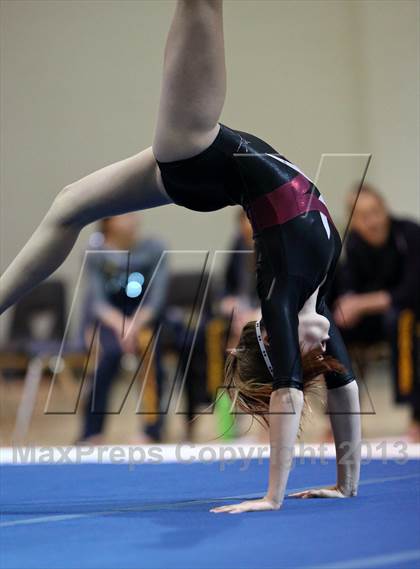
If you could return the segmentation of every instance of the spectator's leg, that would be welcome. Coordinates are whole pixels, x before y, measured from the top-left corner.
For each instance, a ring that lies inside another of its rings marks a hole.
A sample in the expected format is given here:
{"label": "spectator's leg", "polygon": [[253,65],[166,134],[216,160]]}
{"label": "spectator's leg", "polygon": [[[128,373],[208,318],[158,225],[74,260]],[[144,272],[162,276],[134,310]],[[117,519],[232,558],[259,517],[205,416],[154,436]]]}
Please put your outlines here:
{"label": "spectator's leg", "polygon": [[103,433],[109,395],[112,384],[118,372],[120,364],[122,353],[119,342],[113,331],[102,325],[99,330],[101,352],[96,373],[92,378],[91,387],[84,411],[84,419],[83,430],[81,440],[84,441],[91,439],[97,441]]}
{"label": "spectator's leg", "polygon": [[391,347],[395,401],[398,403],[408,403],[411,399],[414,387],[415,367],[415,320],[413,312],[410,310],[399,311],[391,308],[386,314],[384,319],[386,335]]}
{"label": "spectator's leg", "polygon": [[[137,411],[142,414],[143,423],[142,428],[148,442],[158,442],[161,438],[161,430],[163,422],[163,416],[161,413],[161,388],[157,360],[159,356],[158,342],[155,335],[156,329],[153,327],[142,329],[139,336],[139,348],[142,359],[142,367],[140,393],[140,402],[141,410]],[[161,373],[163,368],[160,368]]]}
{"label": "spectator's leg", "polygon": [[395,399],[396,403],[410,403],[412,408],[412,423],[409,429],[408,434],[409,438],[417,441],[420,437],[420,389],[419,368],[418,341],[416,326],[416,318],[414,312],[408,309],[398,311],[394,309],[387,312],[385,320],[386,328],[391,348]]}
{"label": "spectator's leg", "polygon": [[364,380],[369,365],[369,361],[365,356],[365,348],[366,348],[378,342],[386,341],[387,337],[384,323],[384,319],[382,315],[374,315],[363,318],[356,326],[350,328],[338,328],[343,339],[351,354],[354,366],[357,371],[359,379]]}
{"label": "spectator's leg", "polygon": [[187,399],[186,419],[187,437],[191,441],[194,437],[194,429],[195,425],[194,420],[198,405],[208,401],[206,389],[207,359],[205,345],[205,331],[202,325],[197,333],[186,378],[185,386]]}
{"label": "spectator's leg", "polygon": [[420,338],[416,333],[415,340],[415,346],[414,363],[415,367],[414,384],[412,398],[412,420],[410,428],[408,433],[411,440],[418,443],[420,442],[420,381],[419,358],[420,357],[419,350],[419,344]]}
{"label": "spectator's leg", "polygon": [[163,399],[165,381],[166,377],[162,359],[161,346],[160,340],[158,339],[155,352],[155,359],[156,381],[155,388],[157,393],[158,409],[159,413],[154,422],[145,426],[145,434],[153,440],[159,442],[162,440],[162,432],[165,422],[165,415],[163,412],[162,397]]}

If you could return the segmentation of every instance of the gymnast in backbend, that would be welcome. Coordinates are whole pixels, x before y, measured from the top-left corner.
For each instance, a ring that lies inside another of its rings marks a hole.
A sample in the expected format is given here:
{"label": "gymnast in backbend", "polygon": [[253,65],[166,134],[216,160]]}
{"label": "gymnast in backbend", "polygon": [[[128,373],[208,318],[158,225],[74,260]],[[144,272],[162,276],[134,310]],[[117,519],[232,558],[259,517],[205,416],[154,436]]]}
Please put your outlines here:
{"label": "gymnast in backbend", "polygon": [[61,265],[72,248],[81,229],[88,224],[102,218],[174,203],[196,211],[212,211],[231,205],[242,205],[253,227],[257,261],[257,289],[261,301],[262,321],[245,324],[237,348],[226,357],[226,384],[234,389],[240,406],[250,412],[262,416],[269,426],[271,448],[268,491],[261,499],[216,508],[211,511],[233,513],[279,509],[283,501],[304,402],[303,389],[314,376],[324,373],[328,390],[328,405],[337,453],[337,480],[333,486],[299,492],[295,497],[349,497],[357,494],[360,466],[360,422],[358,390],[345,347],[325,304],[325,296],[340,252],[341,242],[322,197],[312,181],[296,166],[256,136],[224,126],[219,121],[225,97],[226,83],[222,12],[222,0],[178,0],[166,45],[159,111],[152,147],[91,174],[61,190],[36,231],[2,276],[0,282],[0,314]]}

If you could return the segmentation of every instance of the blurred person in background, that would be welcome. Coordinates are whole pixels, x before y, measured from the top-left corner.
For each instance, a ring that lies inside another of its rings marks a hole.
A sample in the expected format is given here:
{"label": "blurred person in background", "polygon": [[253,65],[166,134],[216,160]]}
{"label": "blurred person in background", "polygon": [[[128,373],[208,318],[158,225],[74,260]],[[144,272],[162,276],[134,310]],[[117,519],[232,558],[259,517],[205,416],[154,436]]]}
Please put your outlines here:
{"label": "blurred person in background", "polygon": [[[153,354],[153,333],[162,316],[165,305],[168,281],[168,271],[163,242],[154,238],[138,238],[139,215],[134,213],[103,219],[100,225],[100,233],[94,233],[90,240],[95,251],[87,256],[88,291],[86,296],[83,326],[88,346],[92,338],[92,332],[98,323],[97,333],[99,337],[100,352],[95,374],[91,379],[84,412],[83,428],[79,442],[101,445],[111,387],[118,374],[123,354],[135,354],[145,360],[138,373],[146,383],[142,391],[144,407],[143,433],[139,433],[138,442],[150,442],[159,441],[161,436],[162,420],[159,406],[162,388],[163,374],[159,354],[159,345]],[[128,276],[135,272],[144,276],[143,292],[134,298],[128,297],[126,289]],[[144,296],[144,301],[137,311]]]}
{"label": "blurred person in background", "polygon": [[[233,237],[228,248],[229,249],[220,287],[221,297],[218,306],[218,315],[223,323],[223,333],[219,337],[220,348],[223,353],[222,365],[218,372],[218,377],[209,382],[216,386],[222,385],[223,381],[225,360],[227,355],[231,350],[225,348],[238,345],[242,329],[249,320],[261,320],[261,309],[256,286],[256,261],[253,240],[253,229],[245,212],[241,209],[237,214]],[[258,429],[257,433],[250,431],[252,425],[259,426],[258,421],[249,422],[249,416],[238,414],[232,427],[226,431],[226,438],[235,438],[239,441],[248,443],[255,442],[268,443],[268,432],[264,429]],[[214,389],[215,396],[220,394]]]}
{"label": "blurred person in background", "polygon": [[420,292],[420,225],[413,221],[397,218],[391,214],[383,197],[371,186],[365,185],[360,193],[356,189],[350,192],[347,201],[349,216],[353,212],[349,233],[345,246],[345,258],[340,266],[337,277],[337,289],[338,297],[335,303],[334,318],[347,342],[370,345],[380,341],[388,341],[391,347],[393,372],[395,383],[395,397],[397,402],[411,402],[413,407],[412,422],[409,432],[410,438],[420,440],[420,412],[418,350],[418,337],[416,330],[419,324]]}
{"label": "blurred person in background", "polygon": [[225,269],[222,286],[222,297],[220,303],[220,311],[222,315],[232,320],[230,340],[236,345],[243,326],[250,320],[260,319],[261,315],[259,300],[257,294],[255,273],[256,269],[252,227],[245,212],[240,210],[237,216],[236,227]]}

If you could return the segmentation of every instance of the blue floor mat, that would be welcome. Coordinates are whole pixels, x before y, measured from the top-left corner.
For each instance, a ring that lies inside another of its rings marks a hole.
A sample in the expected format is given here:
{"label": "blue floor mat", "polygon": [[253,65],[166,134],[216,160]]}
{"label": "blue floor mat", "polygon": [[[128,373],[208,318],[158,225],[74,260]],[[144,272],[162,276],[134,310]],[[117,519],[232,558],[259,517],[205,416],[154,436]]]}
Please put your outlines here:
{"label": "blue floor mat", "polygon": [[[420,568],[420,461],[411,460],[402,465],[392,461],[385,464],[377,460],[363,466],[359,496],[353,499],[303,500],[287,499],[281,511],[246,514],[234,516],[209,514],[210,507],[241,499],[260,496],[265,490],[267,475],[267,461],[252,461],[246,469],[241,460],[221,467],[220,463],[120,465],[101,464],[1,466],[0,568],[5,569],[129,569],[134,568],[153,569],[225,569],[316,567],[341,569],[376,567],[415,569]],[[335,461],[297,463],[290,476],[288,491],[333,483],[335,478]]]}

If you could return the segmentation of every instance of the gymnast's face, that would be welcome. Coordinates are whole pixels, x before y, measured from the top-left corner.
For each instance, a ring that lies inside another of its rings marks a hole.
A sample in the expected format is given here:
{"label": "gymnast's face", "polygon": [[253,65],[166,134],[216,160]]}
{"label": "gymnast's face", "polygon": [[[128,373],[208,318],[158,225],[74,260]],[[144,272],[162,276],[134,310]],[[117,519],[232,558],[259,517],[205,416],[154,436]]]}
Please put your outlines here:
{"label": "gymnast's face", "polygon": [[298,331],[300,344],[302,353],[306,353],[312,350],[321,348],[324,352],[326,349],[326,343],[329,338],[329,334],[330,324],[327,318],[315,312],[311,312],[304,315],[300,314],[299,317],[299,324]]}

